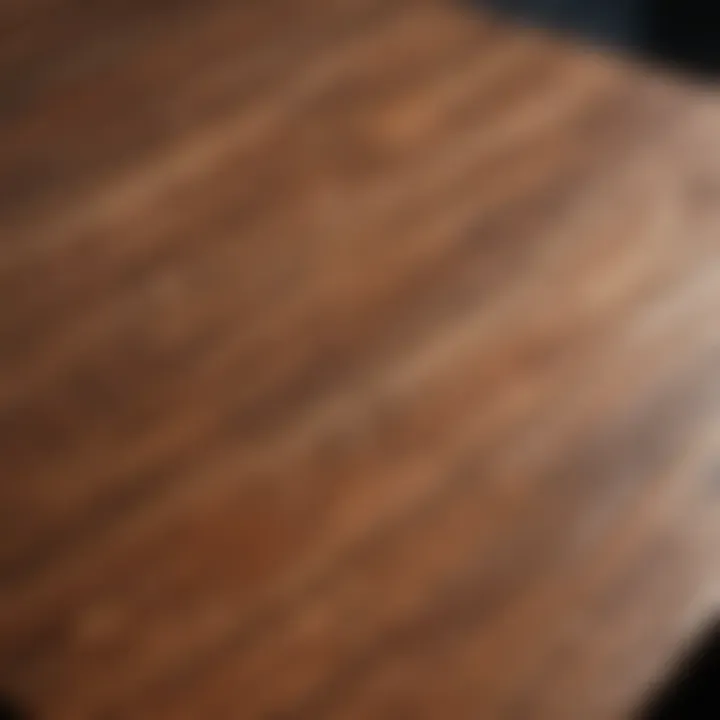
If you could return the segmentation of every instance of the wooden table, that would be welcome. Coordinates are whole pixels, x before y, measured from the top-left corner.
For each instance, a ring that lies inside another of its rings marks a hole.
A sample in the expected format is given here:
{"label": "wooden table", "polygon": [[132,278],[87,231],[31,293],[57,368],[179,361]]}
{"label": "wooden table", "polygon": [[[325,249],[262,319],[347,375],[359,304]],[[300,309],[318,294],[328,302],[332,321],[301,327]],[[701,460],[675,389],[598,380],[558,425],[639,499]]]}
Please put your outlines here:
{"label": "wooden table", "polygon": [[681,643],[714,616],[720,597],[720,101],[711,91],[500,24],[450,0],[105,0],[5,0],[0,18],[0,685],[44,720],[322,719],[584,720],[625,718]]}

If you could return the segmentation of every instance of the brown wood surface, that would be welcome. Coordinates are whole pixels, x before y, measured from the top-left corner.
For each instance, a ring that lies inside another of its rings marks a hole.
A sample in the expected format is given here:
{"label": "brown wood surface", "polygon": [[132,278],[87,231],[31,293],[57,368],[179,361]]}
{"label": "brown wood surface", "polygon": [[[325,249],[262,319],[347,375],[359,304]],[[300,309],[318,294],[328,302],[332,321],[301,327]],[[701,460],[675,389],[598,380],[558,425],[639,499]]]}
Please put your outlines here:
{"label": "brown wood surface", "polygon": [[714,615],[720,593],[720,96],[505,26],[448,0],[105,0],[4,0],[0,22],[0,686],[48,720],[308,719],[601,720],[625,718],[684,638]]}

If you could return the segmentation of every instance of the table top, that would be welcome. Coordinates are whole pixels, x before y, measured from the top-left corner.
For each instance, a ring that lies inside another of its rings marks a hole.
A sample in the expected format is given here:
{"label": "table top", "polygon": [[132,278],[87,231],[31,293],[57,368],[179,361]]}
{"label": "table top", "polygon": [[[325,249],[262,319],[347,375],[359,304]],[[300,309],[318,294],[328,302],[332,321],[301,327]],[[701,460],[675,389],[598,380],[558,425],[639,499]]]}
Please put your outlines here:
{"label": "table top", "polygon": [[7,0],[0,12],[0,686],[43,719],[430,719],[603,720],[626,718],[682,642],[713,617],[720,599],[720,322],[720,98],[711,90],[504,24],[450,0],[265,0],[258,2]]}

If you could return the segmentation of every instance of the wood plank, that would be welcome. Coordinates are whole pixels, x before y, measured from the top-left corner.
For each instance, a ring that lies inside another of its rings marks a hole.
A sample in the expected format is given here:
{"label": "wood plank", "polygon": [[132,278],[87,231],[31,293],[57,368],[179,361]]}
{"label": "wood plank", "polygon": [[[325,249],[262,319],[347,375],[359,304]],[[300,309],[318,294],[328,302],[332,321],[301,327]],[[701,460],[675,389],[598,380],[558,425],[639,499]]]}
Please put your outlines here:
{"label": "wood plank", "polygon": [[37,0],[0,9],[0,444],[0,684],[44,718],[568,718],[625,718],[680,641],[716,611],[719,591],[720,501],[715,491],[720,411],[718,363],[720,103],[711,93],[498,22],[444,0],[273,0],[263,3],[116,3],[90,8],[80,0]]}

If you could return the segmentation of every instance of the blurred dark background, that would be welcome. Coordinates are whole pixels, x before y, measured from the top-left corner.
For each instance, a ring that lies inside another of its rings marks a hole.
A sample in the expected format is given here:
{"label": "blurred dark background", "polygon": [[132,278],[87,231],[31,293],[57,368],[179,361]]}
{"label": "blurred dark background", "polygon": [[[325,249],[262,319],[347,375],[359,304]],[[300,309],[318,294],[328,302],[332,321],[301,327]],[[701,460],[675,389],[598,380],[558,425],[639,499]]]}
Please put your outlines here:
{"label": "blurred dark background", "polygon": [[716,3],[699,0],[479,0],[504,13],[530,21],[542,23],[565,31],[578,32],[598,42],[629,50],[659,61],[697,72],[716,72],[720,67],[720,11]]}

